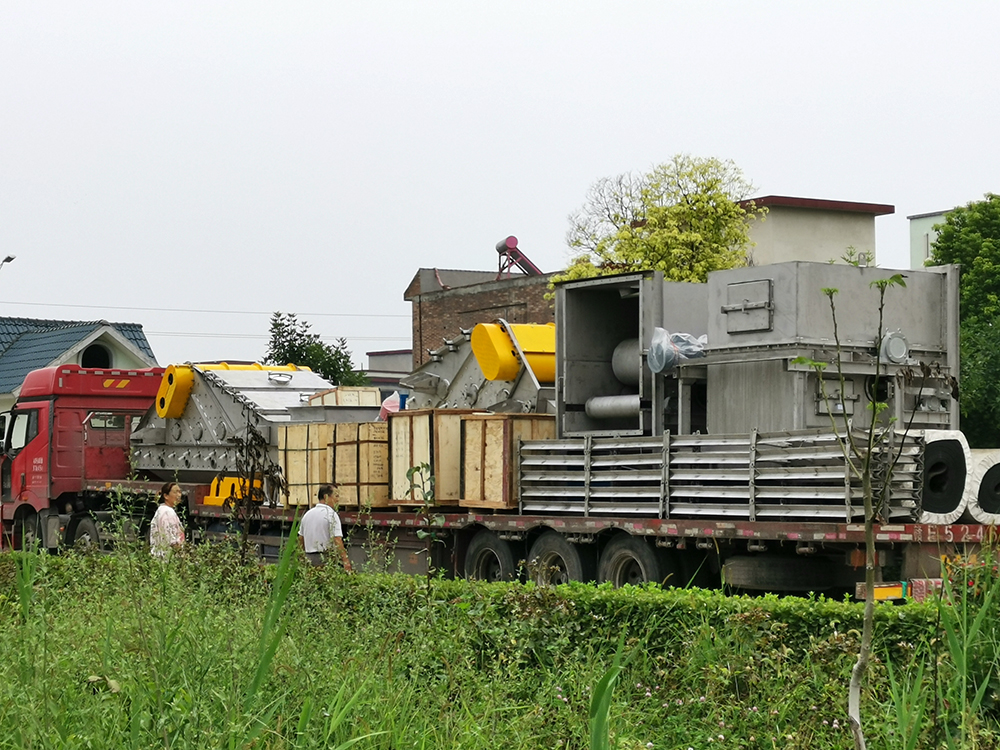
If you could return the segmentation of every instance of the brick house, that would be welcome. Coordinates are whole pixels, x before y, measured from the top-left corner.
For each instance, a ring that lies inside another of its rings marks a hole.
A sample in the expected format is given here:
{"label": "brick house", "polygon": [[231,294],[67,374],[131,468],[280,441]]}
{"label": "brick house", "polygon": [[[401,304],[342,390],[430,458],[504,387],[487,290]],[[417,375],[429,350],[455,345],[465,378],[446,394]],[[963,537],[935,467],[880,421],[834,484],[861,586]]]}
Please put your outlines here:
{"label": "brick house", "polygon": [[510,323],[548,323],[554,321],[553,303],[545,298],[552,273],[534,276],[489,272],[420,268],[402,296],[412,303],[413,368],[417,368],[428,359],[428,350],[441,347],[444,339],[457,337],[461,329],[470,329],[478,323],[489,323],[501,318]]}

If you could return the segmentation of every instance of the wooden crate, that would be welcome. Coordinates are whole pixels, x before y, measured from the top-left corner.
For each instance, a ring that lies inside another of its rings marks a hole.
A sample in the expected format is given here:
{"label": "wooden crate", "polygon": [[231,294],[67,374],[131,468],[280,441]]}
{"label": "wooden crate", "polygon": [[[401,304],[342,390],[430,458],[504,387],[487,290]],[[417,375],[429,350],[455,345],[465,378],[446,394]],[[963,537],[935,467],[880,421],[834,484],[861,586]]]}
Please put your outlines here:
{"label": "wooden crate", "polygon": [[382,507],[389,506],[388,435],[388,425],[384,422],[342,423],[337,425],[334,441],[329,447],[330,454],[329,463],[333,470],[332,480],[340,486],[340,504],[344,507]]}
{"label": "wooden crate", "polygon": [[460,505],[464,507],[503,509],[516,508],[519,502],[517,448],[520,440],[554,439],[555,435],[555,420],[553,415],[529,414],[474,414],[462,417],[462,489]]}
{"label": "wooden crate", "polygon": [[354,508],[384,508],[390,506],[389,493],[389,487],[388,483],[378,484],[359,484],[340,485],[340,506]]}
{"label": "wooden crate", "polygon": [[340,386],[336,388],[324,391],[312,395],[309,400],[311,406],[325,405],[340,406],[380,406],[382,401],[380,390],[376,387],[368,386],[353,387],[349,386]]}
{"label": "wooden crate", "polygon": [[412,467],[428,463],[435,479],[434,490],[435,506],[457,506],[461,496],[461,417],[475,412],[469,410],[429,409],[425,410],[406,410],[392,414],[389,421],[390,485],[391,503],[395,505],[423,504],[423,497],[411,488],[411,483],[405,474]]}
{"label": "wooden crate", "polygon": [[328,423],[285,424],[278,427],[278,443],[279,463],[287,484],[285,504],[289,506],[311,506],[316,503],[319,487],[331,482],[332,470],[329,460],[328,446],[334,435],[335,425]]}

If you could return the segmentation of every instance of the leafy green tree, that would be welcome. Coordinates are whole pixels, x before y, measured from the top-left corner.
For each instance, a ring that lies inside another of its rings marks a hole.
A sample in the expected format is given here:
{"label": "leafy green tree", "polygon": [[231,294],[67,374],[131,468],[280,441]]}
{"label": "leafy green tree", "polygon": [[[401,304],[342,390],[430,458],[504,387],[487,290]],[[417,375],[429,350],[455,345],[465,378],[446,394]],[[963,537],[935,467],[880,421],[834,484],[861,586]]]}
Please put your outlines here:
{"label": "leafy green tree", "polygon": [[1000,380],[996,377],[1000,363],[1000,195],[987,193],[983,200],[971,202],[948,213],[943,223],[935,227],[939,233],[933,249],[929,265],[957,263],[962,267],[960,285],[961,327],[961,388],[960,403],[963,429],[973,447],[1000,445]]}
{"label": "leafy green tree", "polygon": [[364,374],[355,371],[345,339],[340,337],[333,345],[324,343],[316,333],[312,332],[310,323],[298,320],[294,313],[275,312],[271,319],[268,349],[264,359],[265,364],[279,365],[292,364],[308,367],[335,385],[367,385],[368,381]]}
{"label": "leafy green tree", "polygon": [[766,209],[744,202],[755,189],[733,162],[681,154],[643,174],[629,173],[602,179],[591,186],[583,207],[571,215],[567,243],[571,250],[578,253],[567,270],[553,279],[559,281],[649,269],[662,271],[666,279],[674,281],[705,281],[711,271],[747,265],[752,244],[749,234],[750,221],[764,216]]}
{"label": "leafy green tree", "polygon": [[929,265],[957,263],[961,265],[960,300],[962,321],[993,321],[1000,313],[1000,195],[986,193],[984,200],[971,202],[946,214],[944,223],[936,226],[938,232]]}

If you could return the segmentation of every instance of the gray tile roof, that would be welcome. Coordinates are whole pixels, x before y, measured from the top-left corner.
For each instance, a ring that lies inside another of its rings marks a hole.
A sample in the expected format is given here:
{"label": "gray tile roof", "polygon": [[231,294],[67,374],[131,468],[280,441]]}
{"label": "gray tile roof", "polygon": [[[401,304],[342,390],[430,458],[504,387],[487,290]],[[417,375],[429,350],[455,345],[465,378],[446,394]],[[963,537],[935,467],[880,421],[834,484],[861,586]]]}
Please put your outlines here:
{"label": "gray tile roof", "polygon": [[140,324],[126,323],[110,323],[106,321],[69,321],[22,318],[0,317],[0,393],[10,393],[21,384],[28,372],[45,366],[100,328],[109,325],[153,362],[155,358]]}

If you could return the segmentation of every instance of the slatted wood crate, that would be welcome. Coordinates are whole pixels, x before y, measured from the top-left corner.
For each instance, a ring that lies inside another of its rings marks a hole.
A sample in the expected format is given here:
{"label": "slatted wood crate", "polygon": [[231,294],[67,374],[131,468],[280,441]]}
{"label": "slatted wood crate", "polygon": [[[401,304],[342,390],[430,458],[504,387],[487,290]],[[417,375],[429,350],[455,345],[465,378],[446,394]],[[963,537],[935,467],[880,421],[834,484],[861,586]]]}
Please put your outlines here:
{"label": "slatted wood crate", "polygon": [[364,423],[342,423],[337,425],[334,442],[329,445],[330,464],[333,468],[332,480],[340,486],[340,506],[345,507],[367,507],[380,508],[389,506],[388,425],[384,422],[368,422]]}
{"label": "slatted wood crate", "polygon": [[520,441],[553,439],[555,435],[555,419],[553,415],[531,414],[473,414],[462,417],[462,484],[460,506],[465,507],[503,509],[517,508],[518,502],[518,483],[517,448]]}
{"label": "slatted wood crate", "polygon": [[316,504],[319,487],[331,481],[332,469],[329,460],[328,444],[333,440],[335,425],[328,423],[285,424],[278,427],[278,443],[279,463],[287,484],[285,504],[291,506],[311,506]]}
{"label": "slatted wood crate", "polygon": [[327,405],[332,406],[381,406],[381,391],[377,387],[351,386],[338,386],[338,387],[317,393],[310,397],[309,402],[311,406]]}
{"label": "slatted wood crate", "polygon": [[435,479],[434,496],[436,506],[458,506],[461,495],[461,417],[475,412],[470,410],[442,409],[406,410],[389,415],[390,465],[390,504],[395,505],[424,504],[420,493],[411,488],[411,483],[406,474],[410,468],[425,463],[430,466]]}

